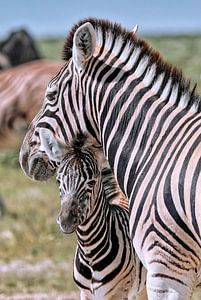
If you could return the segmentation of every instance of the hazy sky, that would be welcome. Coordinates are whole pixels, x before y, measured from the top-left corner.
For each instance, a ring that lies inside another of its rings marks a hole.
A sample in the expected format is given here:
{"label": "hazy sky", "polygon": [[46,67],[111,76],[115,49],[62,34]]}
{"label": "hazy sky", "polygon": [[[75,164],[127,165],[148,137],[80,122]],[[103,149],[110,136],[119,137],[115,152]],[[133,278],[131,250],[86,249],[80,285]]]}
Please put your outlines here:
{"label": "hazy sky", "polygon": [[65,35],[69,28],[80,19],[90,16],[104,18],[119,22],[126,27],[131,28],[137,23],[141,33],[188,32],[201,32],[201,0],[112,0],[103,0],[99,1],[89,0],[38,0],[0,0],[0,38],[7,34],[11,30],[17,27],[25,26],[36,36],[46,36]]}

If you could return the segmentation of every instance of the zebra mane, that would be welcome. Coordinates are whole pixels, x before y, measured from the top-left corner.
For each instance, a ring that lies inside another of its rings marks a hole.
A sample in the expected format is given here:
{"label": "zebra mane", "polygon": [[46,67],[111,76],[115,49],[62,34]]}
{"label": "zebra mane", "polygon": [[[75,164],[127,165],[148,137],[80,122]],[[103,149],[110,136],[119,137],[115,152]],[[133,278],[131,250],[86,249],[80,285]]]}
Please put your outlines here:
{"label": "zebra mane", "polygon": [[[63,158],[62,162],[64,162],[69,158],[76,161],[78,163],[85,158],[86,153],[90,153],[93,155],[94,159],[97,159],[99,165],[103,159],[105,162],[105,158],[104,160],[103,155],[99,155],[99,152],[102,153],[102,149],[100,146],[96,145],[96,142],[94,138],[88,136],[87,134],[81,132],[76,135],[68,145],[66,145],[66,153]],[[104,167],[105,163],[104,165],[103,163],[103,169]]]}
{"label": "zebra mane", "polygon": [[122,27],[120,24],[111,22],[103,19],[88,18],[80,21],[72,27],[67,36],[66,40],[64,44],[63,53],[63,59],[68,60],[72,57],[73,39],[75,33],[78,28],[86,22],[90,22],[94,28],[98,32],[102,32],[103,37],[112,36],[114,40],[120,37],[122,38],[122,41],[126,42],[133,51],[137,48],[140,49],[140,57],[143,61],[143,58],[148,58],[148,63],[147,70],[151,70],[154,64],[155,66],[155,73],[153,83],[157,81],[162,73],[164,76],[163,82],[167,83],[168,79],[171,79],[171,89],[178,88],[178,95],[185,96],[184,105],[186,108],[190,109],[194,112],[201,112],[201,100],[200,96],[196,92],[196,84],[192,89],[190,86],[190,80],[185,79],[180,69],[174,66],[167,62],[161,57],[159,52],[153,49],[148,43],[141,39],[131,31],[128,30]]}
{"label": "zebra mane", "polygon": [[87,133],[85,133],[79,132],[74,138],[70,144],[70,147],[74,153],[78,154],[85,150],[85,149],[89,150],[93,152],[100,150],[102,148],[99,146],[95,144],[97,144],[95,139],[91,137],[89,137]]}

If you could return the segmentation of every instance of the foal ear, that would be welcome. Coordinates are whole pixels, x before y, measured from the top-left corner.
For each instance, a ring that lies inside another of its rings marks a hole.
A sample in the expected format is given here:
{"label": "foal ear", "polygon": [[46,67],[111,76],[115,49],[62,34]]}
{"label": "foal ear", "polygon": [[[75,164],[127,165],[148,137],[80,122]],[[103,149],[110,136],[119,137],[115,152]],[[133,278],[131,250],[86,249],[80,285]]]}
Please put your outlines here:
{"label": "foal ear", "polygon": [[52,132],[48,129],[44,128],[40,128],[39,130],[39,134],[41,143],[41,150],[45,151],[48,156],[49,159],[51,160],[60,162],[64,156],[67,150],[66,149],[67,147],[57,140]]}
{"label": "foal ear", "polygon": [[91,58],[94,52],[96,44],[96,33],[91,23],[87,22],[79,27],[76,31],[74,35],[73,42],[73,60],[75,64],[78,69],[82,69],[84,68],[84,64]]}

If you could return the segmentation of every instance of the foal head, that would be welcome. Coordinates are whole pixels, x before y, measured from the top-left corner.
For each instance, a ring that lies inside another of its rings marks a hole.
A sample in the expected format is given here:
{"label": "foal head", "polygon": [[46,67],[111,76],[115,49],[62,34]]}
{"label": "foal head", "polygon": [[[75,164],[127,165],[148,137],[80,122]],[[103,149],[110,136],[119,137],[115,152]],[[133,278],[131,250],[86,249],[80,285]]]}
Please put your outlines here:
{"label": "foal head", "polygon": [[70,233],[76,230],[77,226],[83,224],[90,216],[93,211],[96,198],[100,187],[101,176],[98,160],[95,149],[87,141],[86,136],[79,136],[73,143],[71,147],[69,147],[68,152],[64,157],[58,169],[57,176],[57,180],[59,184],[61,203],[61,209],[58,218],[58,223],[61,229],[65,233]]}
{"label": "foal head", "polygon": [[105,160],[101,149],[96,144],[94,140],[81,133],[69,144],[65,145],[55,139],[51,131],[47,129],[41,129],[40,131],[41,145],[43,150],[51,161],[55,161],[59,167],[57,171],[57,180],[59,184],[61,203],[61,209],[58,218],[58,222],[62,231],[66,233],[70,233],[76,230],[77,226],[84,223],[89,218],[94,207],[94,202],[98,194],[101,180],[101,171],[107,164]]}

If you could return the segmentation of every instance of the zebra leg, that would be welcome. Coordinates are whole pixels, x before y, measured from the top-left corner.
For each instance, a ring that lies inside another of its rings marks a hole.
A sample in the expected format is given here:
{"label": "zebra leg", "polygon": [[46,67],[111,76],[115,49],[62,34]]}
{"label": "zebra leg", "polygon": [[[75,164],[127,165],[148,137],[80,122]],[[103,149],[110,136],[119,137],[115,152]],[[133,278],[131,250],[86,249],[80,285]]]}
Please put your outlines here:
{"label": "zebra leg", "polygon": [[91,299],[87,297],[87,296],[83,290],[81,290],[80,295],[80,300],[91,300]]}
{"label": "zebra leg", "polygon": [[141,292],[137,294],[135,299],[138,300],[148,300],[147,291],[145,287]]}
{"label": "zebra leg", "polygon": [[151,300],[190,300],[192,296],[192,288],[188,286],[164,277],[154,277],[153,274],[154,273],[148,272],[147,277],[147,289],[148,299]]}

